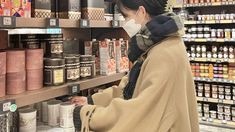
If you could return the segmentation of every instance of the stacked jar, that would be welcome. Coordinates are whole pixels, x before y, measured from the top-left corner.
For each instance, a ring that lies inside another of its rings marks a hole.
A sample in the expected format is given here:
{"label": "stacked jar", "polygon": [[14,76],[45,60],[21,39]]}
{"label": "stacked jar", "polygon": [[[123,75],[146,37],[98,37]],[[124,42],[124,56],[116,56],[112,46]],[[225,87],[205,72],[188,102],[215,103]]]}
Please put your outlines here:
{"label": "stacked jar", "polygon": [[67,82],[73,81],[77,81],[80,77],[80,56],[78,55],[71,54],[67,54],[66,56],[65,54],[65,58],[66,74],[66,78]]}
{"label": "stacked jar", "polygon": [[80,72],[81,76],[80,74],[81,78],[85,79],[83,78],[91,78],[96,76],[96,72],[95,61],[95,56],[89,55],[81,55],[80,58],[80,70],[81,74]]}
{"label": "stacked jar", "polygon": [[29,34],[25,35],[21,35],[20,37],[21,41],[20,40],[21,44],[20,42],[20,48],[32,49],[36,49],[41,48],[39,40],[38,35],[34,34]]}
{"label": "stacked jar", "polygon": [[6,84],[7,90],[7,94],[12,95],[23,93],[26,89],[26,79],[25,62],[25,50],[8,50],[7,53],[7,79]]}
{"label": "stacked jar", "polygon": [[6,92],[6,52],[0,52],[0,97],[1,97],[5,96]]}
{"label": "stacked jar", "polygon": [[206,15],[197,15],[197,20],[200,21],[205,21],[220,20],[234,20],[235,18],[235,14],[208,14]]}

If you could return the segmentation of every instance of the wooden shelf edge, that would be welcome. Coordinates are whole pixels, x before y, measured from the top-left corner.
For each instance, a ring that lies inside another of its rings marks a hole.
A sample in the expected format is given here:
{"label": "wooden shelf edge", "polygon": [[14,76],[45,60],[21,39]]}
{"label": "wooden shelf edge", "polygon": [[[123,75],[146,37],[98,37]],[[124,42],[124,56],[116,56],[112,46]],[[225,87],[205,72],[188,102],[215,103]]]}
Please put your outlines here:
{"label": "wooden shelf edge", "polygon": [[200,120],[199,123],[199,124],[204,125],[213,126],[218,127],[231,129],[235,129],[235,125],[224,124],[220,123],[216,123],[205,121]]}
{"label": "wooden shelf edge", "polygon": [[98,76],[94,78],[90,79],[82,80],[75,82],[67,83],[63,85],[59,86],[47,87],[45,87],[41,89],[33,91],[28,91],[18,95],[8,95],[2,98],[0,98],[0,101],[9,100],[7,99],[12,99],[16,101],[16,105],[19,107],[21,107],[39,102],[51,99],[57,97],[70,94],[69,93],[69,91],[68,86],[72,84],[80,84],[80,90],[83,90],[106,84],[120,80],[121,80],[122,77],[126,75],[126,73],[118,73],[113,75],[107,76]]}

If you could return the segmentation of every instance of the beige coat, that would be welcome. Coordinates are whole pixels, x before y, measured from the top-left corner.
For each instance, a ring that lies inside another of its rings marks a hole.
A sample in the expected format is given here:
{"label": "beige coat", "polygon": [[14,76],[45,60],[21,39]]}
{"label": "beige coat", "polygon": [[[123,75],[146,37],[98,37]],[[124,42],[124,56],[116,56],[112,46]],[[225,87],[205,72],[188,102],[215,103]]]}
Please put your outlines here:
{"label": "beige coat", "polygon": [[184,44],[180,37],[171,37],[160,44],[152,48],[148,53],[148,55],[142,67],[137,83],[136,88],[134,92],[133,99],[125,100],[122,97],[122,89],[127,83],[127,78],[123,79],[119,86],[114,86],[92,96],[95,105],[88,105],[83,107],[80,114],[82,121],[82,131],[87,132],[91,131],[100,132],[199,132],[198,118],[194,83],[189,62]]}

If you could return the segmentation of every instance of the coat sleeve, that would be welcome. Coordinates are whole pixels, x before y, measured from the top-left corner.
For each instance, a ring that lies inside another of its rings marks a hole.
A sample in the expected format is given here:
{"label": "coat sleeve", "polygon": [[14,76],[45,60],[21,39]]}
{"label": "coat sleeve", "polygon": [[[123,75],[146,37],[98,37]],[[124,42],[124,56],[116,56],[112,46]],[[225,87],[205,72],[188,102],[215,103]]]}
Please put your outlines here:
{"label": "coat sleeve", "polygon": [[[142,67],[141,74],[142,81],[138,84],[137,88],[140,93],[130,100],[125,100],[120,98],[116,98],[112,100],[110,104],[105,107],[88,105],[83,107],[81,111],[81,116],[82,120],[85,119],[90,122],[83,122],[83,128],[85,127],[90,129],[94,131],[108,131],[113,130],[121,132],[133,131],[138,132],[142,131],[146,131],[169,132],[174,123],[176,115],[175,112],[175,108],[174,95],[172,95],[174,83],[175,76],[172,75],[176,69],[176,65],[171,65],[174,60],[170,55],[162,52],[158,54],[153,54],[146,59]],[[89,109],[95,109],[90,119],[86,119],[86,113],[89,113]],[[154,125],[152,124],[154,120]]]}
{"label": "coat sleeve", "polygon": [[127,75],[125,76],[121,79],[121,81],[118,86],[113,86],[102,91],[91,96],[94,106],[95,105],[106,107],[110,103],[113,98],[123,98],[123,90],[126,85],[128,81],[128,79]]}

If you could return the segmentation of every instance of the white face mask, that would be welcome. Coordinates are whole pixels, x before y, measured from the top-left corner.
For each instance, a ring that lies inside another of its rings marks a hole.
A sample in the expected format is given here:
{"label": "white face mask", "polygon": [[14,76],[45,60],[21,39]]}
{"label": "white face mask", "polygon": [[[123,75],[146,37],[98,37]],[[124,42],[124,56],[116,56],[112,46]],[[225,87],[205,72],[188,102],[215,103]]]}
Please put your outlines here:
{"label": "white face mask", "polygon": [[136,23],[134,19],[131,19],[125,23],[123,27],[125,31],[126,31],[130,38],[131,38],[137,34],[141,29],[141,24],[136,24]]}

